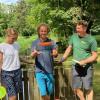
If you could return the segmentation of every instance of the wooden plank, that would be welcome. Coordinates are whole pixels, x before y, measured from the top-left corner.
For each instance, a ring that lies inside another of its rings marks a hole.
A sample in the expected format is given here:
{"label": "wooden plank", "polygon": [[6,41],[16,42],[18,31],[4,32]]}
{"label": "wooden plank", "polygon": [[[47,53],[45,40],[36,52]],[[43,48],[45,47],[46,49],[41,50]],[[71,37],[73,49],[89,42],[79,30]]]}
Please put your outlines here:
{"label": "wooden plank", "polygon": [[29,82],[29,94],[30,100],[34,100],[34,71],[30,71],[28,72]]}

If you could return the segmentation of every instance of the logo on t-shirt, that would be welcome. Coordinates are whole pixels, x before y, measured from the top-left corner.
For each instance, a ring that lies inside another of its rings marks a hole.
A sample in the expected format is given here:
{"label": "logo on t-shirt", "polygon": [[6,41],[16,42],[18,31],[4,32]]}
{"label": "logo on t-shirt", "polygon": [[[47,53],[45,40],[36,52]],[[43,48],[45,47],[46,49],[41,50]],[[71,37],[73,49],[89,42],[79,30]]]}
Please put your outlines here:
{"label": "logo on t-shirt", "polygon": [[82,44],[86,44],[86,42],[85,41],[81,41]]}

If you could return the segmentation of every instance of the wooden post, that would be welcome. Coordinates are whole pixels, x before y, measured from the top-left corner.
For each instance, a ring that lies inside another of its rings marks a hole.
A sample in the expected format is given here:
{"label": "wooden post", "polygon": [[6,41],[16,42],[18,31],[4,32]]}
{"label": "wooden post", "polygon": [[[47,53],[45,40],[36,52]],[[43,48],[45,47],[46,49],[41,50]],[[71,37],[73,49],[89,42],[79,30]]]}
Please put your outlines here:
{"label": "wooden post", "polygon": [[74,100],[72,99],[77,100],[79,99],[77,97],[74,93],[72,87],[72,72],[71,68],[64,68],[64,74],[65,72],[64,78],[68,80],[66,80],[67,90],[67,99],[70,100]]}
{"label": "wooden post", "polygon": [[24,95],[26,100],[28,100],[28,80],[27,71],[23,71],[24,81],[24,91],[25,89]]}
{"label": "wooden post", "polygon": [[40,95],[37,83],[35,77],[34,79],[34,100],[42,100]]}
{"label": "wooden post", "polygon": [[64,83],[64,77],[63,76],[64,72],[63,68],[60,68],[59,71],[59,85],[60,93],[59,91],[60,97],[61,100],[65,100],[65,96]]}
{"label": "wooden post", "polygon": [[30,100],[34,100],[34,71],[32,70],[30,71],[28,71],[29,83],[29,92]]}
{"label": "wooden post", "polygon": [[54,73],[55,71],[54,75],[55,81],[55,91],[54,89],[55,94],[55,98],[58,99],[59,97],[59,91],[60,93],[59,86],[59,80],[58,69],[55,69]]}

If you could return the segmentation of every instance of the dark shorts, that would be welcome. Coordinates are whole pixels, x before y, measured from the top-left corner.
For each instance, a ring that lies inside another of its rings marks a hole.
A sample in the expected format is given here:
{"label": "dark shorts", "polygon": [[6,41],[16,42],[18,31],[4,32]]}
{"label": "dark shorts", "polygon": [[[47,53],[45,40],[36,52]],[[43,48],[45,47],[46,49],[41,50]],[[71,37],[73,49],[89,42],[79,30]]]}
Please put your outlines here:
{"label": "dark shorts", "polygon": [[92,88],[93,78],[93,66],[91,65],[90,65],[86,66],[87,67],[80,69],[81,68],[77,68],[77,66],[73,66],[72,69],[72,85],[73,89],[82,88],[83,85],[83,88],[87,90]]}
{"label": "dark shorts", "polygon": [[6,71],[2,70],[1,75],[1,80],[2,84],[6,87],[8,95],[9,96],[17,96],[18,92],[22,92],[22,77],[21,79],[22,75],[21,77],[22,74],[20,69],[12,71]]}

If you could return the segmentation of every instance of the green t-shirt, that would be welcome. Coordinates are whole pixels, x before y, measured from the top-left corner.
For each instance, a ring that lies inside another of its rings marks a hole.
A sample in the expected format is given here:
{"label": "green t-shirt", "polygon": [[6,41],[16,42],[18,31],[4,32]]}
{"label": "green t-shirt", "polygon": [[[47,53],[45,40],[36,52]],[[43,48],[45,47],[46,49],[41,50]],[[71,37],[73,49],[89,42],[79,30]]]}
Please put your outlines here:
{"label": "green t-shirt", "polygon": [[97,51],[97,43],[94,37],[93,37],[89,34],[88,34],[84,37],[79,37],[77,33],[74,33],[71,37],[69,41],[69,45],[71,45],[73,49],[73,59],[78,60],[79,61],[87,58],[91,56],[91,52],[93,51]]}

